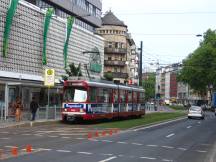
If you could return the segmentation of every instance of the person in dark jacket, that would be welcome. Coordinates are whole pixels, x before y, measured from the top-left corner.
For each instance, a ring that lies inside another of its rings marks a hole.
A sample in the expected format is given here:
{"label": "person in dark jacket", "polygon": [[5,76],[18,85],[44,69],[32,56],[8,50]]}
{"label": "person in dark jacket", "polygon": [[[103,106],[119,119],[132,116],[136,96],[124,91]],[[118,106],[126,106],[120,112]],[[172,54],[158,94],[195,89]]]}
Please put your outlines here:
{"label": "person in dark jacket", "polygon": [[39,106],[37,102],[35,101],[35,97],[32,97],[32,100],[30,104],[30,108],[32,115],[32,121],[36,120],[35,119],[37,110]]}

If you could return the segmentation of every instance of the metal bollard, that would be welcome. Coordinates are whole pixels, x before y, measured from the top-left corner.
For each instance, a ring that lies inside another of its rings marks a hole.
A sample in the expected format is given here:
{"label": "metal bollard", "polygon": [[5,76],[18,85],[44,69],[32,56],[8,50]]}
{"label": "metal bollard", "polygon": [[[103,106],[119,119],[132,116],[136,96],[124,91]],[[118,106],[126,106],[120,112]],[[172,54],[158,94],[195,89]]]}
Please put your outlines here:
{"label": "metal bollard", "polygon": [[46,105],[46,119],[48,119],[48,105]]}

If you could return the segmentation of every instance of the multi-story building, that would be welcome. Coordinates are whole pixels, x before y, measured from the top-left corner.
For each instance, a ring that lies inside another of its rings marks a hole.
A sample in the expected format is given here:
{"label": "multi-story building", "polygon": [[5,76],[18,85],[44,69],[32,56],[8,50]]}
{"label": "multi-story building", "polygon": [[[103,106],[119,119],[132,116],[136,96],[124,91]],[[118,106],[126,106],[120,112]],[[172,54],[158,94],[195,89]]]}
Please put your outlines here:
{"label": "multi-story building", "polygon": [[[62,75],[65,75],[64,62],[64,56],[63,54],[67,30],[67,18],[70,14],[75,17],[75,22],[74,22],[68,45],[68,51],[67,62],[77,65],[81,62],[81,68],[83,76],[87,76],[87,70],[88,68],[91,77],[100,79],[103,75],[104,45],[104,39],[100,36],[94,34],[95,28],[101,26],[101,12],[102,4],[100,0],[19,0],[19,2],[15,14],[11,20],[10,34],[8,38],[8,50],[6,58],[1,52],[0,61],[0,102],[3,103],[0,109],[5,109],[5,116],[9,115],[9,114],[12,109],[9,105],[14,101],[17,96],[22,97],[22,101],[24,106],[24,110],[28,111],[31,98],[33,96],[38,100],[40,105],[44,106],[48,104],[48,96],[50,97],[49,105],[60,105],[60,98],[59,94],[62,86],[59,81]],[[0,49],[2,49],[3,44],[4,32],[6,29],[6,23],[10,4],[10,0],[0,0]],[[47,64],[42,64],[44,41],[44,25],[47,9],[48,8],[54,8],[54,13],[51,18],[46,40],[46,52]],[[50,89],[48,94],[48,88],[44,86],[44,73],[45,69],[55,69],[55,86]],[[91,69],[90,66],[92,55],[93,54],[88,52],[93,50],[97,48],[101,64],[102,69],[96,71]]]}
{"label": "multi-story building", "polygon": [[[136,59],[137,53],[134,53],[135,49],[135,44],[128,32],[127,26],[125,25],[123,21],[120,20],[110,11],[106,13],[102,19],[102,27],[97,29],[97,33],[102,36],[105,40],[104,58],[104,70],[105,76],[108,72],[109,74],[111,73],[113,77],[114,82],[117,83],[127,83],[129,79],[133,78],[131,77],[136,77],[137,73],[137,69],[136,65],[137,65]],[[132,66],[136,66],[134,70],[132,70],[133,68]],[[133,74],[130,73],[131,69],[133,73]],[[134,80],[135,83],[138,80]],[[133,61],[133,63],[130,62]],[[131,64],[131,68],[130,67]]]}

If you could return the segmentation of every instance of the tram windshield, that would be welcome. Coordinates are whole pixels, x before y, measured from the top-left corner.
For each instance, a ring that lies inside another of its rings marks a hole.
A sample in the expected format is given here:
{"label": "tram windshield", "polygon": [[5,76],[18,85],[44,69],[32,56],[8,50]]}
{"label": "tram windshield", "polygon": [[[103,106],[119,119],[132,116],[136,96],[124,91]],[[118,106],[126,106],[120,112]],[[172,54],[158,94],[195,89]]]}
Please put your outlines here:
{"label": "tram windshield", "polygon": [[86,89],[85,89],[82,87],[78,88],[80,87],[69,87],[65,89],[64,94],[64,102],[86,102],[87,98],[87,93]]}

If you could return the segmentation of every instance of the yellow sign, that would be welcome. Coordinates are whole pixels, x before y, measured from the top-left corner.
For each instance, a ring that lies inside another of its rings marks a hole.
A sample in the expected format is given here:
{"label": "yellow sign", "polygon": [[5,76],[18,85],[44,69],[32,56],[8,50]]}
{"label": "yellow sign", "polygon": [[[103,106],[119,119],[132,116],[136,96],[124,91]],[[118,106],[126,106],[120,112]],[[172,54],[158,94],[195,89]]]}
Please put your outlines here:
{"label": "yellow sign", "polygon": [[53,86],[54,86],[55,80],[55,70],[53,69],[45,69],[45,73],[44,84],[46,86],[50,86],[48,87]]}

